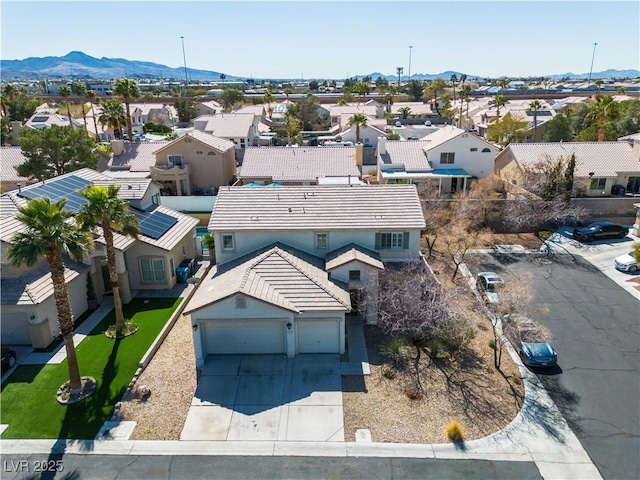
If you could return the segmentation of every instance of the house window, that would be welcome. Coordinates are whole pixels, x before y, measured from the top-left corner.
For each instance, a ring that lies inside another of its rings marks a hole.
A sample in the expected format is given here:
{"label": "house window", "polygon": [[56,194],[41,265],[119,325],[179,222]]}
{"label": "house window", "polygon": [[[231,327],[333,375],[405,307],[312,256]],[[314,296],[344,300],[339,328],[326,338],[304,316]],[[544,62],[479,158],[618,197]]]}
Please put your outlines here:
{"label": "house window", "polygon": [[483,153],[489,153],[491,152],[490,148],[487,147],[483,149],[482,152]]}
{"label": "house window", "polygon": [[209,156],[213,156],[217,154],[216,153],[212,151],[210,151],[206,154]]}
{"label": "house window", "polygon": [[315,238],[315,246],[316,250],[327,250],[328,248],[328,234],[326,233],[316,233]]}
{"label": "house window", "polygon": [[590,184],[590,190],[602,190],[605,188],[606,184],[606,178],[592,178]]}
{"label": "house window", "polygon": [[139,263],[142,283],[166,283],[166,278],[164,262],[164,258],[160,257],[143,257],[139,259]]}
{"label": "house window", "polygon": [[236,308],[239,309],[246,309],[247,307],[246,297],[245,297],[241,295],[235,297]]}
{"label": "house window", "polygon": [[223,250],[228,251],[232,251],[235,249],[234,242],[234,238],[233,234],[222,234],[222,244]]}
{"label": "house window", "polygon": [[240,139],[240,144],[241,148],[245,148],[245,139]]}
{"label": "house window", "polygon": [[360,270],[349,270],[349,280],[352,281],[360,281],[361,277],[361,273]]}
{"label": "house window", "polygon": [[470,151],[473,152],[477,152],[478,150],[478,148],[476,147],[470,148]]}
{"label": "house window", "polygon": [[182,166],[182,155],[168,155],[167,158],[167,162],[169,167],[178,166]]}
{"label": "house window", "polygon": [[376,233],[376,249],[387,250],[397,250],[404,249],[408,247],[408,232],[386,232],[382,233]]}
{"label": "house window", "polygon": [[453,164],[454,162],[455,152],[442,152],[440,156],[440,163],[443,164]]}
{"label": "house window", "polygon": [[152,203],[156,205],[159,205],[160,203],[160,193],[157,193],[152,196]]}
{"label": "house window", "polygon": [[183,256],[187,257],[186,256],[186,245],[183,244],[182,247],[182,252]]}
{"label": "house window", "polygon": [[174,259],[172,258],[170,258],[170,271],[171,277],[172,279],[175,275],[174,266]]}
{"label": "house window", "polygon": [[202,155],[203,153],[203,151],[196,151],[197,156],[198,155]]}

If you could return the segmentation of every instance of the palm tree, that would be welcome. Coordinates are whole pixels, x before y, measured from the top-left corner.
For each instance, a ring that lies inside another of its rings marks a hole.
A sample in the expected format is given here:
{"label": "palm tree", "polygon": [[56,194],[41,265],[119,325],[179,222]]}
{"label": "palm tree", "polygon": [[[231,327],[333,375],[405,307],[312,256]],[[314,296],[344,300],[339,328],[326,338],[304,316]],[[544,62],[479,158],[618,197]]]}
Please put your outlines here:
{"label": "palm tree", "polygon": [[284,91],[284,92],[286,96],[286,99],[288,102],[290,94],[294,93],[293,92],[290,88],[286,88]]}
{"label": "palm tree", "polygon": [[506,90],[506,89],[509,84],[509,80],[505,77],[506,78],[501,78],[498,82],[498,84],[501,88],[502,90]]}
{"label": "palm tree", "polygon": [[538,112],[543,106],[541,102],[539,100],[535,99],[529,103],[529,109],[534,112],[533,113],[534,117],[533,122],[534,123],[533,128],[533,143],[537,142],[537,120]]}
{"label": "palm tree", "polygon": [[116,138],[122,138],[122,127],[126,125],[126,116],[121,102],[116,99],[108,99],[101,103],[101,109],[102,111],[99,118],[99,123],[102,125],[106,125],[113,130],[114,136]]}
{"label": "palm tree", "polygon": [[126,120],[128,136],[130,142],[133,138],[131,117],[130,114],[130,105],[131,101],[140,98],[141,94],[139,87],[135,81],[124,78],[116,79],[116,83],[113,91],[114,95],[122,97],[126,107]]}
{"label": "palm tree", "polygon": [[600,94],[601,88],[604,83],[605,82],[601,79],[599,79],[594,82],[596,87],[596,96],[599,96]]}
{"label": "palm tree", "polygon": [[349,126],[355,125],[356,129],[356,143],[360,143],[360,128],[367,128],[368,124],[368,120],[366,115],[362,113],[356,113],[350,117],[348,121]]}
{"label": "palm tree", "polygon": [[6,84],[2,92],[2,108],[3,116],[7,117],[7,109],[11,101],[16,93],[16,87],[11,84]]}
{"label": "palm tree", "polygon": [[[76,95],[82,98],[86,98],[87,87],[81,82],[77,81],[72,84],[71,89],[74,95]],[[81,106],[82,108],[81,113],[83,118],[85,131],[87,131],[87,125],[86,112],[83,103]]]}
{"label": "palm tree", "polygon": [[[462,125],[462,113],[464,102],[465,100],[469,99],[469,95],[471,91],[471,87],[467,85],[461,88],[460,93],[460,103],[461,101],[460,109],[460,113],[459,117],[458,126],[461,127]],[[468,104],[467,102],[467,106],[468,108]]]}
{"label": "palm tree", "polygon": [[507,104],[507,100],[505,96],[501,93],[498,93],[495,97],[491,104],[496,107],[497,111],[497,121],[501,120],[500,119],[500,109],[503,107]]}
{"label": "palm tree", "polygon": [[456,88],[458,79],[456,74],[452,74],[450,78],[451,84],[452,84],[453,96],[453,105],[455,105],[456,101]]}
{"label": "palm tree", "polygon": [[22,265],[34,266],[40,258],[45,257],[51,273],[54,290],[54,295],[59,324],[65,346],[69,375],[69,387],[71,395],[82,392],[82,382],[79,371],[73,339],[73,317],[65,277],[63,254],[80,261],[84,255],[91,251],[93,244],[90,234],[81,230],[74,223],[66,221],[71,217],[72,211],[65,210],[66,198],[52,204],[49,198],[39,198],[28,202],[26,206],[18,208],[19,213],[16,217],[27,229],[14,235],[7,252],[8,257],[12,264],[18,267]]}
{"label": "palm tree", "polygon": [[137,218],[129,212],[129,203],[118,197],[119,187],[112,185],[106,187],[95,185],[89,185],[79,193],[89,201],[81,207],[76,218],[84,230],[94,229],[97,225],[101,225],[106,245],[107,263],[114,300],[116,319],[116,334],[119,335],[125,327],[125,322],[123,313],[116,267],[116,257],[113,236],[114,229],[127,236],[137,238],[139,231],[139,226]]}
{"label": "palm tree", "polygon": [[403,119],[407,119],[409,115],[411,112],[411,108],[409,107],[401,107],[403,108],[399,108],[398,111],[402,116]]}
{"label": "palm tree", "polygon": [[603,96],[597,96],[594,101],[588,114],[586,115],[585,120],[598,122],[598,142],[601,142],[605,140],[605,124],[609,121],[617,119],[619,115],[618,104],[611,95],[607,95]]}
{"label": "palm tree", "polygon": [[274,97],[272,92],[269,88],[265,94],[263,98],[264,100],[267,104],[267,109],[268,117],[272,119],[273,109],[271,106],[271,103],[274,102]]}
{"label": "palm tree", "polygon": [[91,105],[91,109],[93,120],[96,136],[96,140],[98,140],[98,133],[97,120],[94,109],[94,103],[96,96],[94,91],[89,89],[86,89],[84,97],[89,101]]}
{"label": "palm tree", "polygon": [[66,107],[68,119],[71,127],[72,126],[73,128],[73,125],[70,108],[70,102],[66,99],[71,95],[71,91],[68,86],[64,85],[59,88],[59,94],[65,99],[64,103]]}

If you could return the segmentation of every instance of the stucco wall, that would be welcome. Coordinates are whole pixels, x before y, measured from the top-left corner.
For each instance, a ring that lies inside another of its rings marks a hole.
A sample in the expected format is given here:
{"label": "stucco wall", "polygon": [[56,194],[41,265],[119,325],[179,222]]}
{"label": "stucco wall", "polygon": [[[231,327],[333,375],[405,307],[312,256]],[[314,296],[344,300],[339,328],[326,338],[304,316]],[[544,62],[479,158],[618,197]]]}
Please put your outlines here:
{"label": "stucco wall", "polygon": [[[497,149],[480,140],[477,136],[469,133],[465,133],[447,142],[428,151],[428,157],[434,170],[443,169],[462,168],[470,174],[479,178],[483,178],[491,175],[494,171],[494,162]],[[440,164],[440,154],[446,152],[455,152],[454,164]],[[489,148],[489,152],[482,153],[484,148]],[[477,148],[477,151],[471,151],[471,148]]]}

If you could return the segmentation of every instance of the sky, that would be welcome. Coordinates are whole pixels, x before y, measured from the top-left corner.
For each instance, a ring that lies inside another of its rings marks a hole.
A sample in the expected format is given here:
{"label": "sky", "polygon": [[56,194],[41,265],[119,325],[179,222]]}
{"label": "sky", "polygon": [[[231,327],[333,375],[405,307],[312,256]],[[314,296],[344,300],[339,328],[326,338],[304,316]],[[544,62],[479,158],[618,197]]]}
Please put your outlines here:
{"label": "sky", "polygon": [[227,75],[251,78],[340,79],[377,72],[396,76],[396,67],[403,67],[405,74],[433,74],[451,70],[479,77],[502,77],[541,76],[566,73],[589,73],[593,58],[593,72],[609,69],[640,69],[640,4],[637,0],[611,1],[520,1],[375,1],[228,1],[126,1],[0,1],[1,33],[0,58],[7,60],[64,55],[75,50],[94,56],[154,62],[173,67],[183,67],[183,39],[187,67],[220,72]]}

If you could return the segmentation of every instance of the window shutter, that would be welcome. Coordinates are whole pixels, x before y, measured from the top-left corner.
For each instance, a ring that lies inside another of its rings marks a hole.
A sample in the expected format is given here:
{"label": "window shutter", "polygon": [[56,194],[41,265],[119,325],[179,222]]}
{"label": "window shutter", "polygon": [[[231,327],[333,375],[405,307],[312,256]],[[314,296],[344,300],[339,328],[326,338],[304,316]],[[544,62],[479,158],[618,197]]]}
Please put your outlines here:
{"label": "window shutter", "polygon": [[403,242],[403,247],[404,249],[408,249],[409,247],[409,232],[404,232],[403,237],[404,235]]}
{"label": "window shutter", "polygon": [[377,232],[379,233],[375,233],[375,249],[378,250],[381,248],[381,233]]}

